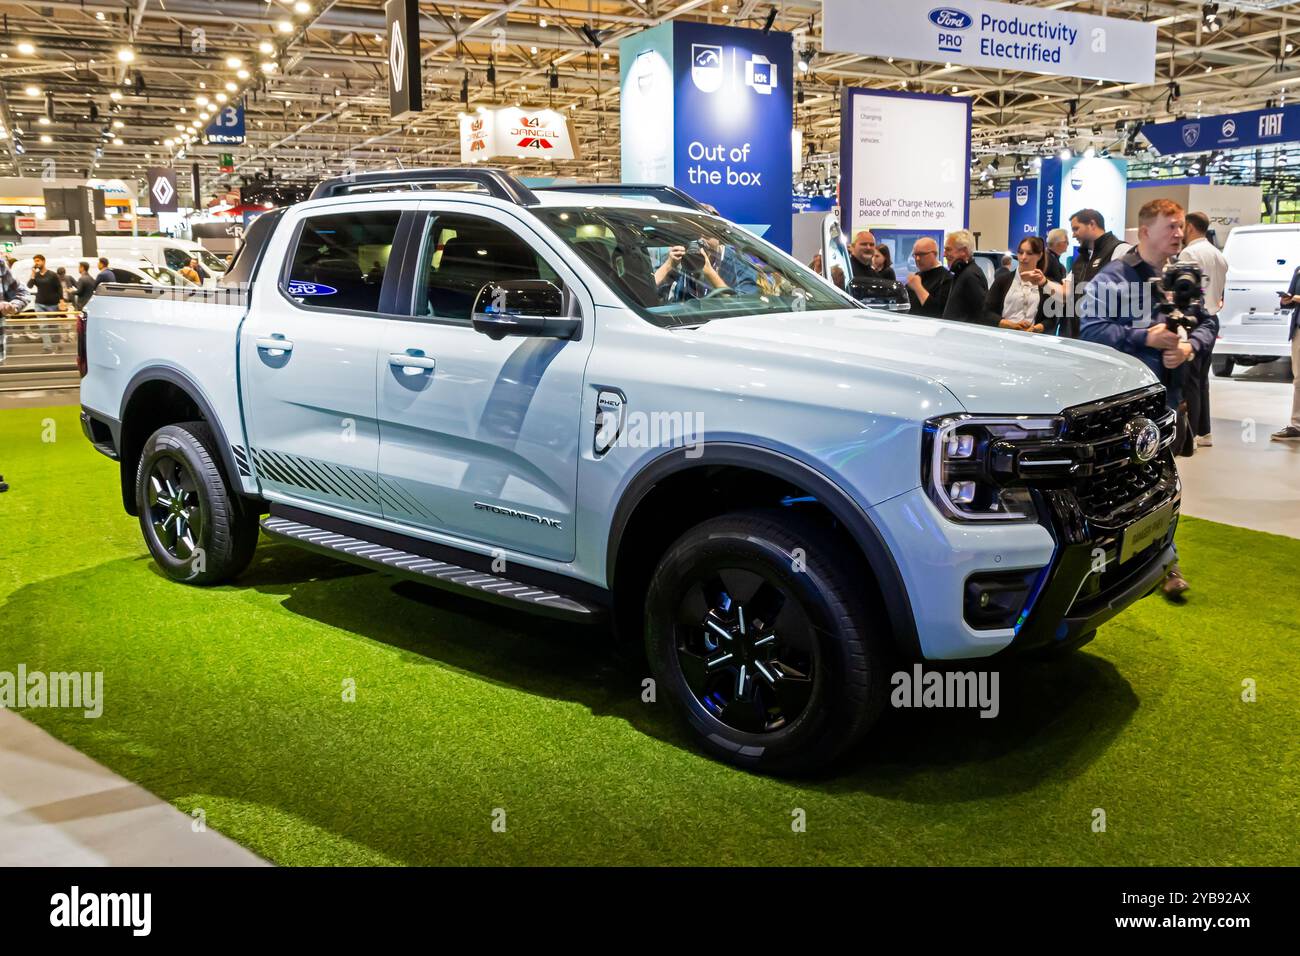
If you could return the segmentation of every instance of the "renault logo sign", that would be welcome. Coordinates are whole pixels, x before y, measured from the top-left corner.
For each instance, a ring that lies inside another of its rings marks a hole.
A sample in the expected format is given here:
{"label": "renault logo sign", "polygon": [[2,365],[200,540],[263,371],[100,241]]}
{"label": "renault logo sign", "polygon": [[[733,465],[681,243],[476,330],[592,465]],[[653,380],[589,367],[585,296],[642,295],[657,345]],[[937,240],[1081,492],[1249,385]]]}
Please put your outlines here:
{"label": "renault logo sign", "polygon": [[405,52],[403,44],[400,21],[395,20],[392,24],[389,59],[390,73],[395,90],[399,92],[402,90]]}
{"label": "renault logo sign", "polygon": [[169,180],[163,177],[156,179],[152,188],[151,193],[161,206],[165,206],[169,205],[174,194],[174,190]]}
{"label": "renault logo sign", "polygon": [[1125,428],[1125,434],[1129,441],[1131,459],[1136,463],[1145,463],[1151,461],[1159,451],[1161,440],[1159,428],[1151,419],[1140,417],[1130,421]]}

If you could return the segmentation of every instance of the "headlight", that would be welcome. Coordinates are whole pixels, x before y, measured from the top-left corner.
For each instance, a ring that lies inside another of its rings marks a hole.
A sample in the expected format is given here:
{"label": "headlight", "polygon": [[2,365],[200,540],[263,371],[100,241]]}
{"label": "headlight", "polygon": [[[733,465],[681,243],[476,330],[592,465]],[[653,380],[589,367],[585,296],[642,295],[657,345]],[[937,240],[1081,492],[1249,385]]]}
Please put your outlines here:
{"label": "headlight", "polygon": [[944,416],[926,422],[922,464],[923,480],[929,494],[947,518],[958,521],[1017,521],[1034,520],[1036,515],[1029,489],[1022,481],[1009,479],[995,464],[1018,444],[1050,441],[1059,437],[1063,424],[1060,417],[1036,416],[984,418],[970,415]]}

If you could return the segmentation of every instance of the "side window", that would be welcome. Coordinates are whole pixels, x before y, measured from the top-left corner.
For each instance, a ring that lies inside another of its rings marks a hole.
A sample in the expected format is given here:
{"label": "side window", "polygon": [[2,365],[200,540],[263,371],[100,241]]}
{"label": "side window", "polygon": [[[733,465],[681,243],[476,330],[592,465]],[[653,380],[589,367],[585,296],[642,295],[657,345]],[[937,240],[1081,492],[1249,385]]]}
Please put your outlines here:
{"label": "side window", "polygon": [[168,268],[178,271],[188,263],[188,258],[182,250],[174,248],[165,248],[164,255],[165,262]]}
{"label": "side window", "polygon": [[383,279],[401,215],[399,209],[312,217],[304,221],[292,259],[286,292],[305,306],[378,312]]}
{"label": "side window", "polygon": [[563,289],[563,284],[555,272],[527,243],[508,228],[485,219],[458,214],[435,214],[429,217],[424,244],[424,280],[417,289],[416,315],[469,323],[473,305],[482,287],[489,282],[546,279]]}
{"label": "side window", "polygon": [[124,269],[120,269],[115,272],[117,282],[127,284],[141,284],[144,280],[138,275]]}

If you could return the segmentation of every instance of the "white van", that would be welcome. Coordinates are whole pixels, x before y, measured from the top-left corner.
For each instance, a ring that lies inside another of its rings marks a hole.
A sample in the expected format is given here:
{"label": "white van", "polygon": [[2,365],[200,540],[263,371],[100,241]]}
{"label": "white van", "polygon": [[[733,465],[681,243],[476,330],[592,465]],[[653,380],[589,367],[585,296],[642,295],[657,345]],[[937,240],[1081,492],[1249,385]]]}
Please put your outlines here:
{"label": "white van", "polygon": [[[98,255],[109,258],[111,268],[117,260],[134,263],[143,261],[178,272],[192,257],[198,260],[210,277],[203,285],[212,285],[226,270],[226,260],[193,241],[163,237],[102,236],[97,238]],[[81,237],[73,235],[38,240],[21,245],[14,254],[21,256],[29,256],[40,253],[52,258],[81,257]]]}
{"label": "white van", "polygon": [[1216,375],[1229,376],[1237,365],[1250,366],[1290,356],[1290,349],[1287,337],[1292,309],[1280,307],[1278,293],[1286,291],[1300,262],[1300,223],[1239,226],[1230,233],[1223,251],[1228,263],[1223,306],[1219,317],[1220,329],[1211,364]]}

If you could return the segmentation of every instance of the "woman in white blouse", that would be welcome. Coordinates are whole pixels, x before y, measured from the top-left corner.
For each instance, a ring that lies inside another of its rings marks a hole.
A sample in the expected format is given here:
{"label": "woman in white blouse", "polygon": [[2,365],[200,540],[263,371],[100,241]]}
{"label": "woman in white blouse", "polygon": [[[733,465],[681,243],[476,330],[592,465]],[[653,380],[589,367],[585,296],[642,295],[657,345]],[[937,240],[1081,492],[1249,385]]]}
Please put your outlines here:
{"label": "woman in white blouse", "polygon": [[1003,328],[1042,333],[1046,324],[1055,324],[1056,313],[1063,302],[1063,290],[1059,283],[1050,281],[1043,271],[1045,250],[1042,240],[1034,235],[1022,239],[1017,251],[1018,269],[995,280],[989,290],[985,302],[985,323]]}

